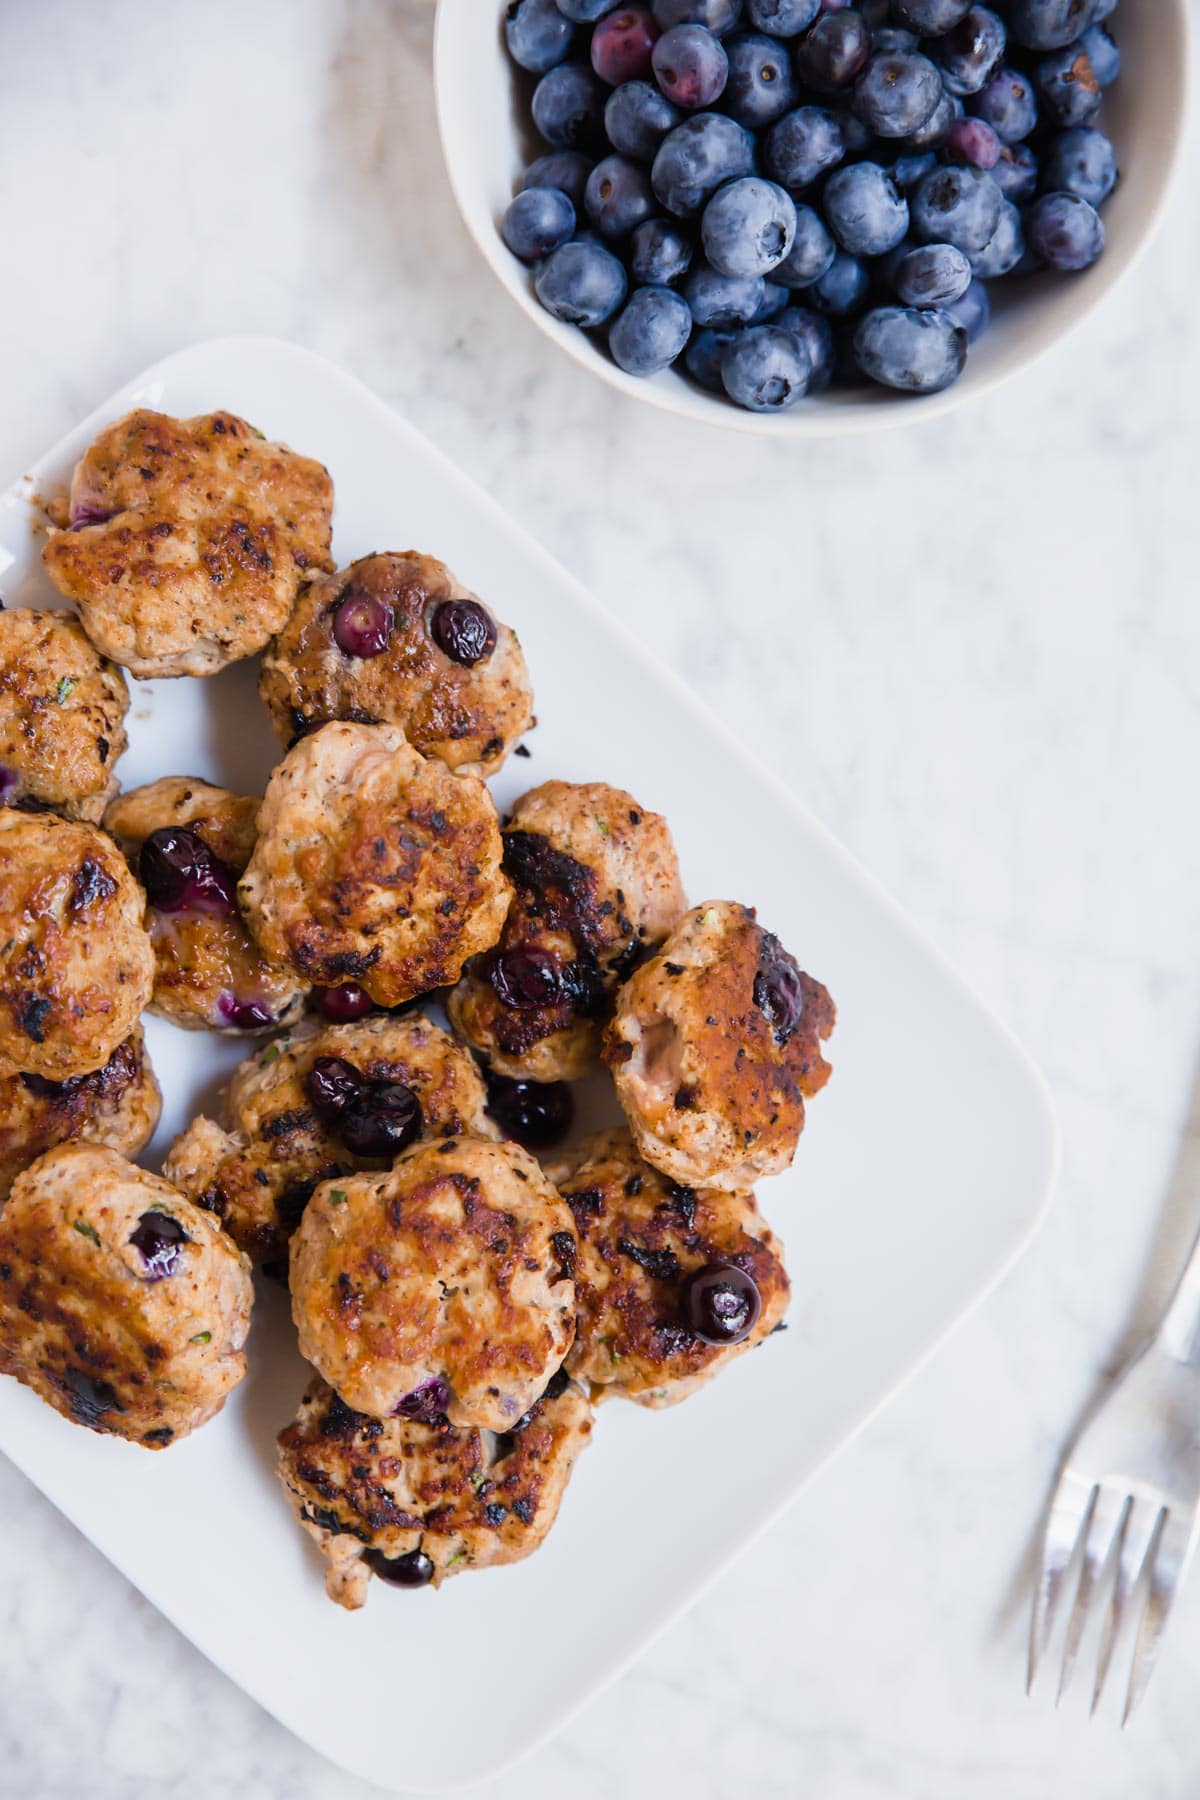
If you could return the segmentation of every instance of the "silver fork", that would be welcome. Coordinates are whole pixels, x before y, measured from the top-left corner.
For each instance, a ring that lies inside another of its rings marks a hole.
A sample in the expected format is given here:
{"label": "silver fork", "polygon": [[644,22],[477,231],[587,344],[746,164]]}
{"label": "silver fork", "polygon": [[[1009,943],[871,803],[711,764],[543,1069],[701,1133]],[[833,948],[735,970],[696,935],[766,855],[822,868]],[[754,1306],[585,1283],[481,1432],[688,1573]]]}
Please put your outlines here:
{"label": "silver fork", "polygon": [[1122,1720],[1127,1725],[1152,1675],[1167,1620],[1196,1547],[1200,1502],[1200,1240],[1199,1236],[1161,1326],[1125,1367],[1115,1386],[1085,1425],[1068,1456],[1050,1508],[1031,1626],[1027,1692],[1032,1684],[1067,1589],[1067,1577],[1078,1562],[1079,1574],[1066,1634],[1058,1691],[1060,1701],[1071,1679],[1084,1630],[1111,1575],[1111,1587],[1099,1645],[1091,1711],[1099,1706],[1120,1631],[1136,1591],[1143,1595]]}

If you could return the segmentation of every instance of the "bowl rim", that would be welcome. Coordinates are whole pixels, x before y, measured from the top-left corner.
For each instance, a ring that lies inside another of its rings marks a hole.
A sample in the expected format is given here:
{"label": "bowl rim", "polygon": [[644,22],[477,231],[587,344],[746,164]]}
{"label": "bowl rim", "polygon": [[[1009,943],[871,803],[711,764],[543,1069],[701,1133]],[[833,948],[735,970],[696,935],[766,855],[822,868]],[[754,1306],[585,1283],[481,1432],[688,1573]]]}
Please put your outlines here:
{"label": "bowl rim", "polygon": [[[1024,374],[1078,331],[1138,264],[1155,238],[1179,183],[1192,110],[1192,24],[1189,0],[1139,0],[1144,16],[1155,3],[1173,27],[1178,44],[1173,81],[1166,98],[1170,116],[1160,116],[1166,145],[1160,178],[1136,224],[1081,281],[1075,306],[1056,331],[1045,333],[1019,358],[990,365],[933,396],[903,396],[884,389],[862,389],[832,400],[823,395],[776,415],[760,415],[724,402],[688,385],[683,378],[635,378],[607,359],[583,332],[553,319],[537,303],[524,268],[508,251],[493,220],[484,231],[467,196],[455,136],[450,94],[465,27],[478,25],[481,0],[437,0],[433,50],[434,98],[443,159],[456,204],[468,232],[498,281],[538,330],[587,371],[634,400],[696,424],[774,438],[813,439],[844,437],[930,422]],[[505,0],[494,0],[498,13]]]}

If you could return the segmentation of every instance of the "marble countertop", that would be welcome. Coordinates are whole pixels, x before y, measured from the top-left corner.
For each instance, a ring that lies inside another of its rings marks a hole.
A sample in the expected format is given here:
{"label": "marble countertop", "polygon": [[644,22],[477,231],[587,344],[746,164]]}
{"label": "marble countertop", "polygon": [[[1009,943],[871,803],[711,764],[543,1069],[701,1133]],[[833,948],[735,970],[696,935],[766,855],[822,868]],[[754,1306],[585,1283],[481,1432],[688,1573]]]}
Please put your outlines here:
{"label": "marble countertop", "polygon": [[[691,427],[624,400],[547,347],[484,269],[457,218],[439,158],[430,88],[428,0],[215,0],[182,10],[125,0],[43,0],[0,9],[0,205],[6,251],[0,294],[0,464],[12,476],[116,385],[161,354],[197,338],[249,329],[289,336],[345,364],[432,436],[691,683],[877,873],[1037,1056],[1053,1085],[1065,1137],[1065,1175],[1047,1226],[1016,1272],[773,1530],[560,1738],[488,1791],[500,1800],[754,1793],[767,1800],[1189,1800],[1200,1788],[1200,1580],[1181,1602],[1162,1665],[1133,1730],[1086,1721],[1084,1681],[1060,1711],[1022,1693],[1029,1578],[1039,1514],[1070,1427],[1160,1294],[1200,1213],[1200,1182],[1172,1179],[1182,1143],[1200,1160],[1197,771],[1200,767],[1200,612],[1196,609],[1200,246],[1187,185],[1154,251],[1101,313],[1036,371],[946,421],[838,444],[789,446]],[[182,1640],[10,1466],[0,1461],[0,1576],[6,1653],[0,1707],[0,1795],[110,1799],[144,1795],[328,1800],[368,1793],[294,1741]],[[397,1756],[408,1729],[397,1695]]]}

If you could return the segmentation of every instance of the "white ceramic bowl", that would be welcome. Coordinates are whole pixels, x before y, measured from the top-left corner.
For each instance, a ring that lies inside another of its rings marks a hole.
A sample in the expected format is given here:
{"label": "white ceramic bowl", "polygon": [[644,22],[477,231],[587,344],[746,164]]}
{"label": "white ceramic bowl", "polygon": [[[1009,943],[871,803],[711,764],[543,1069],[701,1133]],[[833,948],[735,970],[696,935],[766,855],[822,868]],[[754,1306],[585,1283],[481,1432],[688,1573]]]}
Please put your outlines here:
{"label": "white ceramic bowl", "polygon": [[787,438],[830,437],[936,417],[1025,368],[1077,326],[1132,266],[1150,239],[1166,204],[1184,136],[1188,92],[1188,0],[1122,0],[1113,26],[1123,53],[1123,76],[1107,96],[1103,121],[1117,148],[1123,178],[1104,210],[1109,248],[1094,268],[1079,276],[1046,276],[992,284],[993,325],[971,350],[965,372],[948,391],[925,398],[898,395],[877,387],[831,392],[802,401],[784,414],[764,418],[705,393],[672,369],[647,380],[626,375],[588,335],[551,317],[537,302],[530,271],[511,255],[500,237],[499,224],[521,170],[538,150],[523,110],[521,83],[503,45],[504,0],[440,0],[436,31],[435,78],[439,123],[450,179],[463,216],[480,249],[506,289],[543,333],[595,374],[634,398],[697,421]]}

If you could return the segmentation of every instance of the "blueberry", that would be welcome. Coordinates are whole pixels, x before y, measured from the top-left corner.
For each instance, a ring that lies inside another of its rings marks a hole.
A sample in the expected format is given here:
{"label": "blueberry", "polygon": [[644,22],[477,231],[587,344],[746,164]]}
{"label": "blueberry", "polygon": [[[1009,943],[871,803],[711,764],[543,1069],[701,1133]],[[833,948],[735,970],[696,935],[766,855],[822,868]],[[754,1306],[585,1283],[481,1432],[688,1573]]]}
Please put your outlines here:
{"label": "blueberry", "polygon": [[761,1314],[761,1295],[752,1275],[734,1264],[715,1263],[703,1266],[688,1278],[684,1295],[684,1308],[687,1325],[694,1335],[709,1345],[724,1346],[740,1343],[751,1333]]}
{"label": "blueberry", "polygon": [[710,265],[723,275],[746,278],[768,273],[784,260],[793,245],[796,221],[794,203],[781,186],[752,175],[729,183],[717,191],[705,208],[700,225],[703,246]]}
{"label": "blueberry", "polygon": [[801,972],[795,960],[774,935],[764,931],[761,935],[758,965],[752,988],[753,1001],[772,1030],[776,1042],[782,1045],[788,1042],[799,1026],[803,1009],[803,993]]}
{"label": "blueberry", "polygon": [[963,117],[955,120],[947,133],[943,153],[946,160],[966,166],[988,171],[994,168],[1000,157],[1001,142],[993,128],[980,118]]}
{"label": "blueberry", "polygon": [[360,1070],[346,1059],[332,1056],[322,1056],[315,1059],[305,1081],[305,1089],[308,1100],[320,1119],[327,1124],[337,1121],[362,1088],[365,1079]]}
{"label": "blueberry", "polygon": [[341,1112],[337,1120],[337,1130],[347,1149],[357,1156],[390,1158],[397,1155],[420,1135],[423,1121],[419,1098],[411,1088],[399,1081],[375,1080],[362,1085]]}
{"label": "blueberry", "polygon": [[652,216],[656,209],[648,173],[642,165],[620,155],[610,155],[599,161],[589,177],[585,193],[585,206],[590,221],[603,236],[613,238],[624,237],[637,225]]}
{"label": "blueberry", "polygon": [[469,599],[453,599],[439,603],[430,619],[430,633],[434,641],[446,656],[463,667],[473,667],[493,653],[497,642],[495,622],[481,604]]}
{"label": "blueberry", "polygon": [[773,122],[795,104],[799,96],[786,49],[777,39],[754,33],[742,33],[731,37],[727,42],[728,74],[723,101],[724,110],[748,128],[759,129]]}
{"label": "blueberry", "polygon": [[183,1246],[192,1242],[175,1218],[157,1210],[150,1210],[143,1213],[129,1240],[138,1251],[146,1269],[146,1280],[154,1282],[173,1275],[180,1265]]}
{"label": "blueberry", "polygon": [[[344,594],[333,613],[331,623],[332,634],[339,649],[349,657],[361,660],[371,659],[386,651],[394,626],[394,614],[391,605],[380,597],[368,594],[351,586]],[[558,195],[556,201],[570,207],[564,196]]]}
{"label": "blueberry", "polygon": [[544,75],[537,84],[532,97],[532,114],[536,127],[546,141],[557,148],[595,147],[603,140],[603,110],[606,97],[604,86],[588,65],[577,60],[561,64]]}
{"label": "blueberry", "polygon": [[764,280],[764,291],[762,300],[748,324],[757,325],[772,322],[789,304],[791,295],[787,287],[775,281]]}
{"label": "blueberry", "polygon": [[851,10],[825,11],[796,48],[796,72],[802,82],[818,93],[835,93],[849,86],[866,66],[871,52],[871,30],[859,13]]}
{"label": "blueberry", "polygon": [[222,1023],[236,1030],[249,1031],[260,1031],[276,1024],[276,1016],[261,999],[243,997],[228,991],[221,993],[217,1002],[217,1014]]}
{"label": "blueberry", "polygon": [[609,140],[617,152],[646,161],[652,160],[662,139],[680,120],[682,114],[666,98],[657,87],[646,81],[632,81],[617,87],[609,97],[605,109],[605,126]]}
{"label": "blueberry", "polygon": [[837,251],[836,243],[821,217],[811,206],[795,204],[796,226],[792,247],[788,254],[772,272],[774,281],[790,287],[803,288],[820,278],[831,266]]}
{"label": "blueberry", "polygon": [[1046,190],[1073,193],[1096,208],[1111,194],[1119,177],[1113,145],[1103,132],[1090,127],[1076,127],[1062,133],[1052,141],[1045,159],[1043,177]]}
{"label": "blueberry", "polygon": [[726,328],[748,324],[763,302],[765,285],[761,277],[742,278],[726,276],[702,264],[693,267],[682,283],[682,292],[696,324],[701,327]]}
{"label": "blueberry", "polygon": [[977,279],[973,280],[963,296],[956,301],[948,303],[944,310],[961,325],[966,333],[968,345],[975,343],[986,329],[990,321],[991,309],[988,291],[984,283]]}
{"label": "blueberry", "polygon": [[1110,34],[1098,24],[1085,31],[1079,40],[1091,63],[1093,71],[1102,88],[1107,88],[1119,78],[1121,67],[1121,52]]}
{"label": "blueberry", "polygon": [[1095,208],[1079,195],[1067,191],[1045,194],[1033,203],[1026,216],[1026,229],[1029,245],[1036,256],[1051,268],[1066,272],[1076,272],[1091,266],[1105,249],[1105,227]]}
{"label": "blueberry", "polygon": [[1097,0],[1009,0],[1008,15],[1014,38],[1028,49],[1046,51],[1064,48],[1075,40],[1094,22],[1105,15],[1112,7],[1102,8]]}
{"label": "blueberry", "polygon": [[313,1002],[323,1017],[332,1023],[345,1023],[359,1019],[374,1010],[374,1003],[362,988],[353,983],[332,987],[316,986],[312,991]]}
{"label": "blueberry", "polygon": [[723,36],[739,23],[742,11],[742,0],[653,0],[653,9],[656,20],[664,31],[677,25],[692,23],[702,25],[717,36]]}
{"label": "blueberry", "polygon": [[542,306],[557,318],[569,323],[591,327],[601,324],[617,310],[625,297],[627,282],[625,271],[618,259],[600,244],[574,240],[559,248],[540,264],[535,279],[535,289]]}
{"label": "blueberry", "polygon": [[804,105],[786,114],[767,131],[762,141],[763,166],[767,173],[793,194],[800,192],[844,160],[846,143],[843,121],[833,112],[823,107]]}
{"label": "blueberry", "polygon": [[811,370],[806,392],[810,395],[823,391],[830,385],[834,362],[834,344],[832,328],[827,320],[807,307],[793,305],[788,307],[777,316],[774,322],[779,329],[785,330],[798,339],[809,355]]}
{"label": "blueberry", "polygon": [[928,242],[949,242],[969,255],[978,254],[991,239],[999,221],[1002,198],[998,187],[987,173],[967,168],[945,167],[927,177],[917,190],[912,203],[912,217],[918,234]]}
{"label": "blueberry", "polygon": [[570,1128],[575,1113],[570,1087],[564,1082],[543,1083],[511,1078],[490,1072],[487,1076],[487,1113],[507,1135],[527,1149],[536,1150],[548,1148],[561,1141]]}
{"label": "blueberry", "polygon": [[872,54],[909,54],[919,49],[920,39],[914,32],[900,27],[889,26],[872,30]]}
{"label": "blueberry", "polygon": [[1060,126],[1069,128],[1088,124],[1096,115],[1102,103],[1103,93],[1087,52],[1081,45],[1076,44],[1046,56],[1035,67],[1035,80],[1039,96],[1047,112]]}
{"label": "blueberry", "polygon": [[143,843],[139,854],[139,875],[151,907],[163,913],[188,912],[224,918],[237,917],[236,879],[230,867],[217,857],[198,834],[186,828],[164,827],[150,834]]}
{"label": "blueberry", "polygon": [[396,1558],[386,1558],[379,1550],[369,1549],[363,1552],[363,1558],[379,1578],[391,1585],[413,1589],[425,1587],[434,1580],[435,1566],[430,1558],[421,1550],[414,1550]]}
{"label": "blueberry", "polygon": [[69,1391],[69,1405],[72,1416],[78,1422],[95,1428],[104,1429],[100,1424],[102,1416],[109,1411],[124,1412],[124,1408],[120,1403],[115,1389],[111,1384],[80,1368],[69,1367],[64,1370],[63,1379]]}
{"label": "blueberry", "polygon": [[659,286],[646,286],[636,290],[610,328],[609,347],[614,360],[628,373],[638,376],[649,376],[669,367],[684,350],[691,332],[692,317],[685,300],[671,289]]}
{"label": "blueberry", "polygon": [[870,286],[870,275],[861,260],[840,248],[828,270],[806,290],[806,298],[813,307],[827,317],[842,318],[858,311],[864,302]]}
{"label": "blueberry", "polygon": [[859,162],[839,169],[827,181],[824,192],[825,215],[833,234],[842,248],[857,256],[876,256],[885,254],[895,247],[905,235],[909,220],[909,206],[897,188],[890,172],[874,162]]}
{"label": "blueberry", "polygon": [[724,386],[721,376],[721,367],[726,350],[737,334],[734,330],[702,329],[694,333],[685,352],[684,363],[689,375],[708,391],[724,395]]}
{"label": "blueberry", "polygon": [[963,113],[963,103],[943,89],[937,103],[929,117],[918,129],[908,134],[903,141],[903,147],[910,152],[921,152],[941,145],[956,121]]}
{"label": "blueberry", "polygon": [[569,198],[578,215],[582,213],[584,192],[587,178],[593,165],[592,160],[579,151],[568,149],[561,149],[539,156],[525,170],[518,188],[519,192],[538,187],[557,188]]}
{"label": "blueberry", "polygon": [[570,238],[575,229],[575,209],[565,194],[554,188],[531,188],[516,195],[504,214],[501,230],[505,243],[514,254],[527,262],[539,260]]}
{"label": "blueberry", "polygon": [[972,280],[971,264],[963,252],[950,244],[930,244],[911,249],[899,260],[891,276],[898,297],[908,307],[942,307],[962,297]]}
{"label": "blueberry", "polygon": [[821,0],[747,0],[747,13],[749,22],[756,30],[781,38],[793,37],[808,29],[821,13]]}
{"label": "blueberry", "polygon": [[892,177],[900,191],[907,196],[917,188],[927,175],[933,172],[938,166],[937,158],[931,151],[902,155],[892,166]]}
{"label": "blueberry", "polygon": [[701,25],[685,24],[667,30],[653,48],[653,71],[659,87],[670,101],[687,112],[695,112],[710,107],[725,90],[729,69],[728,57],[720,40]]}
{"label": "blueberry", "polygon": [[503,1005],[512,1010],[525,1011],[561,1005],[567,996],[563,967],[558,957],[534,946],[523,946],[492,954],[487,967],[490,984]]}
{"label": "blueberry", "polygon": [[1037,102],[1032,83],[1025,74],[1005,65],[999,69],[975,98],[974,109],[978,117],[991,126],[1002,143],[1015,144],[1027,138],[1034,129],[1038,116]]}
{"label": "blueberry", "polygon": [[510,55],[522,68],[537,74],[543,74],[566,59],[570,51],[574,34],[571,24],[553,0],[510,0],[505,19],[505,38]]}
{"label": "blueberry", "polygon": [[920,54],[884,53],[873,56],[855,84],[853,105],[856,115],[877,135],[886,138],[908,137],[929,120],[942,97],[942,84],[938,71],[928,58]]}
{"label": "blueberry", "polygon": [[753,138],[744,128],[722,114],[702,113],[687,119],[666,135],[655,157],[652,170],[652,188],[663,207],[680,217],[692,217],[701,211],[709,195],[723,183],[750,173],[754,165]]}
{"label": "blueberry", "polygon": [[608,13],[597,23],[591,39],[590,55],[592,67],[604,82],[614,87],[631,80],[648,78],[651,72],[653,48],[661,32],[647,5],[620,6]]}
{"label": "blueberry", "polygon": [[1024,257],[1026,248],[1021,216],[1017,208],[1010,201],[1004,200],[997,228],[988,244],[970,259],[974,274],[985,281],[1000,277],[1013,271]]}
{"label": "blueberry", "polygon": [[84,501],[72,507],[69,529],[74,532],[94,525],[106,523],[116,515],[116,511]]}
{"label": "blueberry", "polygon": [[604,14],[613,10],[617,0],[556,0],[559,8],[566,18],[576,23],[593,23],[600,19]]}
{"label": "blueberry", "polygon": [[[997,162],[990,174],[1005,198],[1020,206],[1031,198],[1037,189],[1039,173],[1037,157],[1028,144],[1019,143],[1011,145],[1004,144]],[[1062,182],[1053,185],[1068,185]]]}
{"label": "blueberry", "polygon": [[986,6],[972,5],[960,24],[944,36],[930,42],[930,53],[942,72],[942,79],[951,93],[963,97],[980,92],[1000,65],[1006,47],[1007,35],[1003,21],[996,12]]}
{"label": "blueberry", "polygon": [[881,384],[915,394],[937,393],[955,382],[966,362],[967,332],[946,310],[888,306],[869,311],[860,321],[854,337],[854,351],[862,371]]}
{"label": "blueberry", "polygon": [[727,348],[721,365],[722,379],[726,392],[735,403],[757,413],[779,412],[796,403],[806,393],[811,372],[811,362],[807,349],[796,336],[772,324],[749,329],[738,334]]}
{"label": "blueberry", "polygon": [[446,1411],[450,1397],[450,1391],[444,1380],[435,1377],[427,1381],[403,1397],[393,1410],[393,1415],[431,1426],[440,1426],[446,1424]]}
{"label": "blueberry", "polygon": [[892,0],[892,10],[898,18],[925,37],[934,37],[942,35],[961,22],[969,7],[970,0]]}
{"label": "blueberry", "polygon": [[629,270],[637,282],[649,285],[669,285],[685,274],[691,263],[693,255],[692,240],[680,225],[671,220],[658,218],[644,221],[632,233],[629,260]]}

